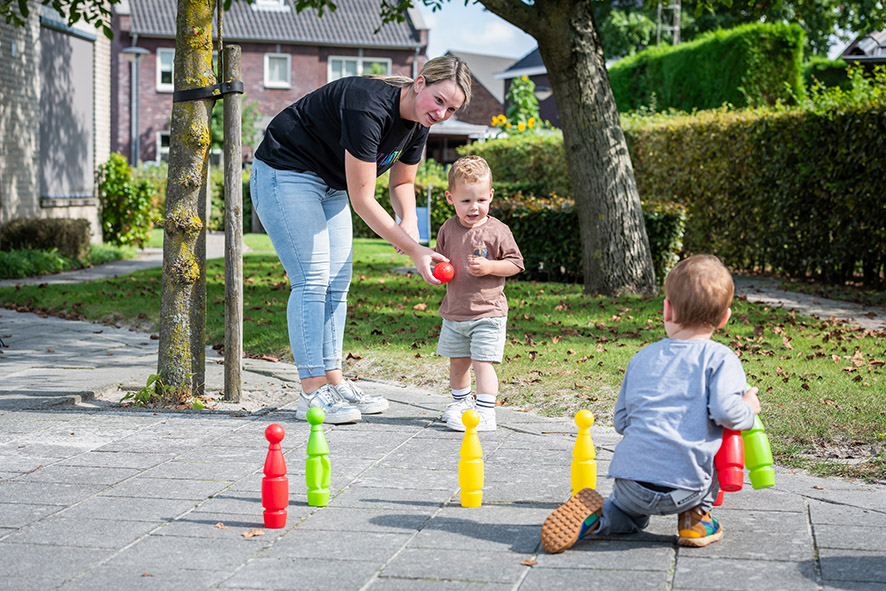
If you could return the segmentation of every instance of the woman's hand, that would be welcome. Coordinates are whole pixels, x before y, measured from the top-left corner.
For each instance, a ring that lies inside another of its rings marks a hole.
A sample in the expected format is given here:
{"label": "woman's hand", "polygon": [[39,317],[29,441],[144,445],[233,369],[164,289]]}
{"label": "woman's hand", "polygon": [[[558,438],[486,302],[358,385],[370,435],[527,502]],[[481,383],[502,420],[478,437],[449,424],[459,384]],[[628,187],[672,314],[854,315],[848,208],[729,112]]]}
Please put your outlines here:
{"label": "woman's hand", "polygon": [[429,248],[416,244],[416,248],[410,256],[418,272],[429,285],[442,285],[442,282],[433,276],[433,268],[437,261],[450,261],[447,257]]}
{"label": "woman's hand", "polygon": [[[411,238],[416,242],[419,242],[420,236],[416,219],[408,220],[410,219],[404,219],[399,224],[400,228]],[[395,251],[399,254],[404,254],[404,251],[395,246]]]}

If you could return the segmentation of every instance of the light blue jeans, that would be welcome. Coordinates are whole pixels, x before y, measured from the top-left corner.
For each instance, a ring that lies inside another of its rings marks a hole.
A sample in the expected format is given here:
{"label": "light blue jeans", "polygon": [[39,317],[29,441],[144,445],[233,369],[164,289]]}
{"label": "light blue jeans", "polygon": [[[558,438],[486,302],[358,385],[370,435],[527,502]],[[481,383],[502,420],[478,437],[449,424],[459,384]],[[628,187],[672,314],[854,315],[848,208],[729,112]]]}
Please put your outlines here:
{"label": "light blue jeans", "polygon": [[288,330],[291,349],[301,379],[324,376],[326,371],[342,368],[342,350],[347,307],[347,296],[352,274],[352,221],[347,191],[331,189],[317,174],[274,169],[256,158],[253,163],[250,180],[251,200],[290,280],[291,288],[287,311]]}
{"label": "light blue jeans", "polygon": [[635,481],[615,478],[611,494],[604,502],[600,524],[594,535],[623,534],[636,533],[646,528],[650,521],[650,515],[668,515],[681,513],[698,506],[705,512],[709,512],[720,489],[715,475],[710,490],[696,492],[679,489],[667,493],[654,491],[641,485]]}

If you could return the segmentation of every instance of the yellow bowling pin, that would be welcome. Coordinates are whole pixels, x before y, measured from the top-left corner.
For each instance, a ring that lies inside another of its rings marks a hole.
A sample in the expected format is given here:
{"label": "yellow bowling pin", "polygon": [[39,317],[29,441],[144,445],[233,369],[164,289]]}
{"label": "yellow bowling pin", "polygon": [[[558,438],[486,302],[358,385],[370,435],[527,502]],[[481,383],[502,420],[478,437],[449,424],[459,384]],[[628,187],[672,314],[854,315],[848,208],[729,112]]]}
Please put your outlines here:
{"label": "yellow bowling pin", "polygon": [[590,428],[594,422],[594,415],[589,410],[579,410],[574,419],[579,429],[573,451],[573,459],[571,463],[571,481],[572,495],[585,488],[591,488],[596,489],[597,470],[595,458],[596,453],[590,433]]}
{"label": "yellow bowling pin", "polygon": [[476,428],[479,423],[479,414],[474,410],[468,410],[462,414],[462,420],[466,428],[460,452],[460,459],[458,463],[458,483],[461,490],[460,496],[462,507],[479,507],[482,502],[482,490],[484,482],[484,466],[482,456],[482,451]]}

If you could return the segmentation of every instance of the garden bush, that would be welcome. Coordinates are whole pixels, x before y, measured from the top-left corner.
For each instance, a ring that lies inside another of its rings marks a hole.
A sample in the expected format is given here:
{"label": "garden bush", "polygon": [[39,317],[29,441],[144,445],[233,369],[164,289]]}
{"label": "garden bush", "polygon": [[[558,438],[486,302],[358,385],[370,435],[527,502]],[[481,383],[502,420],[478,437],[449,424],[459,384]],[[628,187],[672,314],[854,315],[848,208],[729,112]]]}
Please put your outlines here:
{"label": "garden bush", "polygon": [[619,111],[624,112],[651,107],[666,110],[671,108],[684,111],[715,108],[727,103],[740,107],[747,106],[774,105],[778,99],[785,99],[790,96],[785,86],[796,92],[800,90],[802,54],[805,34],[798,25],[768,24],[748,24],[731,29],[709,32],[691,41],[674,46],[659,46],[647,49],[617,62],[608,71],[614,97]]}
{"label": "garden bush", "polygon": [[147,181],[134,179],[132,171],[124,157],[118,153],[112,153],[108,161],[98,167],[96,174],[96,181],[101,209],[101,218],[103,241],[115,244],[141,246],[148,241],[150,231],[153,226],[152,214],[154,210],[154,197],[157,191]]}
{"label": "garden bush", "polygon": [[88,251],[90,242],[90,223],[84,219],[30,218],[21,218],[5,223],[0,231],[0,250],[5,251],[21,249],[44,250],[48,251],[57,250],[60,254],[73,259],[82,260]]}

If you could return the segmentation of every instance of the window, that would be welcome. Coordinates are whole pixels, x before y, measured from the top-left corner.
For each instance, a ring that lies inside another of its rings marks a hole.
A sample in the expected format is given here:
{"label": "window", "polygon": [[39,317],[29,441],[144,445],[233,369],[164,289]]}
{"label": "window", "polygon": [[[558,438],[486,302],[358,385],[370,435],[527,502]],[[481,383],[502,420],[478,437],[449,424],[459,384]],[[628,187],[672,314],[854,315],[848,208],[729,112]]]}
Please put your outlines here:
{"label": "window", "polygon": [[156,87],[158,92],[174,92],[173,71],[175,50],[168,48],[159,48],[157,51],[157,62]]}
{"label": "window", "polygon": [[285,4],[285,0],[254,0],[251,5],[252,10],[261,11],[273,11],[280,12],[289,10],[289,6]]}
{"label": "window", "polygon": [[169,156],[170,133],[167,129],[163,131],[158,131],[156,137],[156,162],[168,162]]}
{"label": "window", "polygon": [[264,86],[268,88],[287,89],[291,88],[291,55],[282,53],[268,53],[264,55]]}
{"label": "window", "polygon": [[343,77],[361,75],[383,75],[390,74],[392,66],[390,59],[386,58],[352,57],[340,57],[334,56],[329,58],[328,69],[328,81],[333,81]]}

